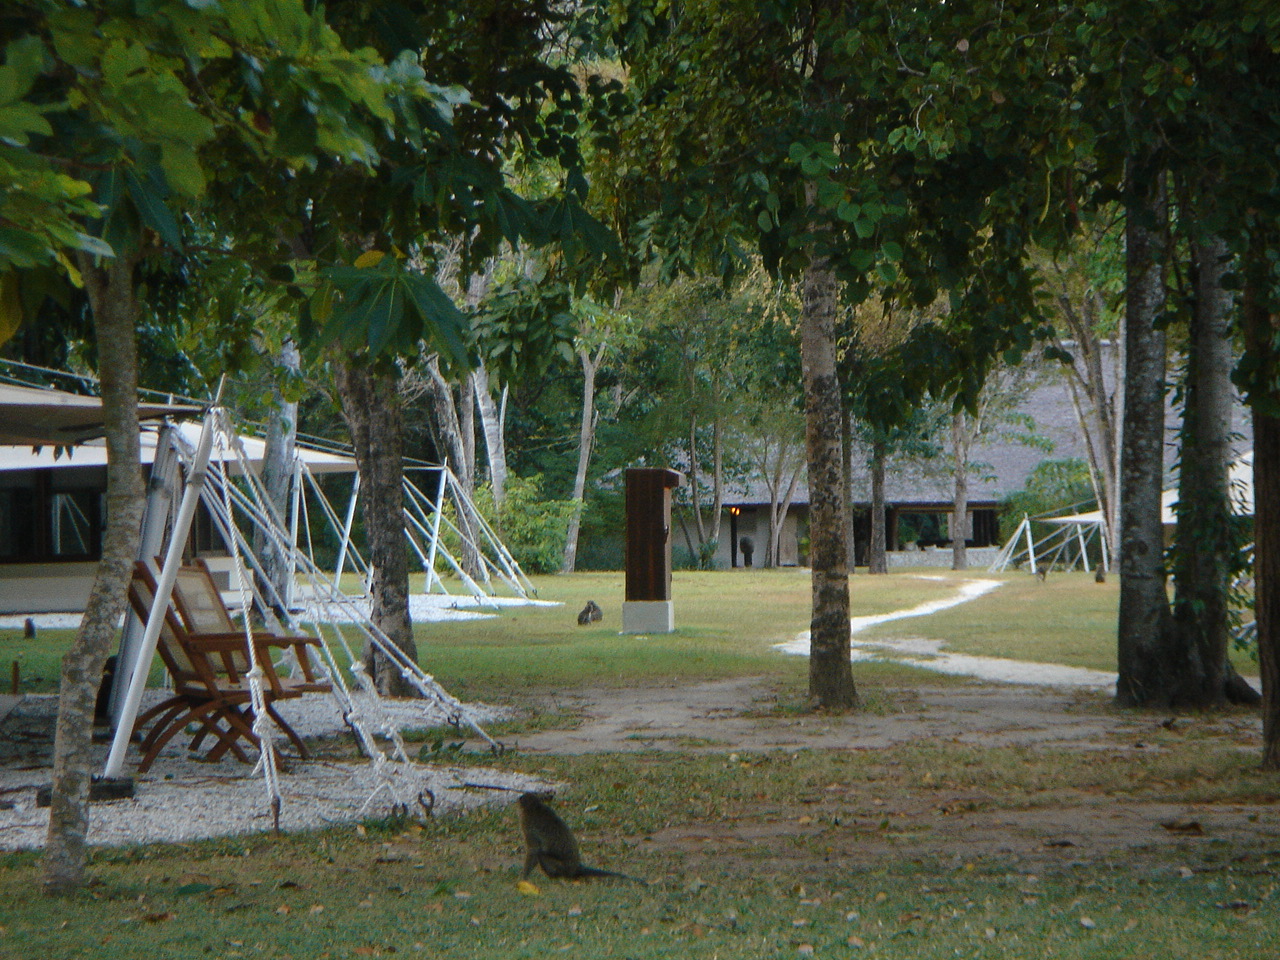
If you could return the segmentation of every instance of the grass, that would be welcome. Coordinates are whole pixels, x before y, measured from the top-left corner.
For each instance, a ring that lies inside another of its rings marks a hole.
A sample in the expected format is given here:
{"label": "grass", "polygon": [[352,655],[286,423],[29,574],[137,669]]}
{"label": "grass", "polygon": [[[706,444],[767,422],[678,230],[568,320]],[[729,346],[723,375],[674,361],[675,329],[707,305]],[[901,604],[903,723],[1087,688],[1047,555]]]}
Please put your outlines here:
{"label": "grass", "polygon": [[[1014,811],[1081,792],[1121,804],[1126,796],[1171,802],[1202,797],[1208,779],[1219,800],[1275,802],[1277,786],[1229,751],[1213,751],[1207,767],[1200,745],[1129,761],[1071,752],[1042,758],[1033,751],[923,745],[879,751],[773,754],[744,763],[728,755],[539,757],[542,772],[573,783],[571,819],[595,862],[639,874],[651,884],[538,882],[536,893],[516,887],[519,843],[513,812],[499,809],[420,825],[386,820],[290,837],[264,836],[98,851],[92,887],[68,900],[29,896],[39,877],[33,855],[11,855],[0,862],[0,958],[204,957],[349,958],[377,956],[713,958],[860,956],[922,960],[947,957],[1168,958],[1262,958],[1275,956],[1276,851],[1190,843],[1167,854],[1133,852],[1084,862],[1070,849],[1028,860],[945,844],[951,823],[937,805],[954,791],[981,785],[989,808]],[[503,762],[528,769],[532,758],[514,756]],[[902,813],[914,805],[928,811],[922,818]]]}
{"label": "grass", "polygon": [[[949,958],[1264,958],[1276,956],[1279,853],[1263,831],[1253,843],[1213,835],[1097,849],[1021,843],[1013,823],[1029,815],[1053,831],[1068,817],[1191,807],[1272,815],[1280,787],[1237,742],[1179,726],[1149,730],[1143,751],[984,746],[947,737],[880,750],[782,751],[741,756],[692,737],[668,742],[669,752],[451,758],[543,774],[572,786],[560,803],[592,863],[644,876],[651,884],[537,882],[537,892],[517,887],[520,840],[510,808],[427,822],[374,821],[292,836],[269,835],[94,851],[91,886],[68,898],[42,898],[38,854],[0,854],[0,958],[266,957],[329,960],[382,956],[641,958],[872,957],[917,960]],[[771,646],[807,627],[809,590],[806,570],[676,574],[674,588],[678,633],[664,637],[620,637],[621,575],[589,574],[538,579],[539,594],[564,606],[508,609],[492,620],[418,626],[423,662],[456,692],[510,702],[529,691],[768,674],[782,691],[774,719],[804,715],[804,659],[779,656]],[[931,617],[885,624],[866,634],[943,637],[957,650],[1102,667],[1114,662],[1114,586],[1062,575],[1043,583],[1015,576],[989,596]],[[852,582],[854,614],[883,613],[951,595],[955,576],[924,580],[907,574],[872,579],[859,573]],[[915,684],[962,683],[891,663],[854,666],[869,713],[888,717],[918,702]],[[0,631],[0,657],[22,657],[25,677],[52,676],[71,632],[43,631],[34,643]],[[574,724],[572,714],[548,713],[508,724],[513,732]],[[578,628],[574,615],[590,597],[606,610],[603,623]],[[970,839],[983,821],[996,833],[995,845]],[[1094,699],[1078,709],[1112,710]]]}

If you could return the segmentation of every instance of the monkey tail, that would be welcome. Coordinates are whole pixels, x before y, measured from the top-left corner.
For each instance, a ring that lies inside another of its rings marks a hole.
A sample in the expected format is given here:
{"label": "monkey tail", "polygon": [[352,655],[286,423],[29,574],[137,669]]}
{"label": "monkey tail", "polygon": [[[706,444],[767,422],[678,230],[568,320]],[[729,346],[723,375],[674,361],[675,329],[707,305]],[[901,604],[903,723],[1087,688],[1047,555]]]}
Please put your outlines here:
{"label": "monkey tail", "polygon": [[625,880],[643,885],[648,887],[648,882],[642,879],[622,873],[584,866],[582,866],[578,876],[584,878],[609,878]]}

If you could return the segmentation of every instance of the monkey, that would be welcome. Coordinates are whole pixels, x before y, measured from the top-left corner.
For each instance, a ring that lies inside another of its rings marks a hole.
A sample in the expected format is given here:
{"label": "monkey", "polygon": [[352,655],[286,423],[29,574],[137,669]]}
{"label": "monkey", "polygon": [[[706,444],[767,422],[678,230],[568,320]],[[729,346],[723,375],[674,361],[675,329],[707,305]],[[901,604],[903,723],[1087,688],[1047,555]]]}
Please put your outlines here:
{"label": "monkey", "polygon": [[588,600],[586,605],[578,615],[577,619],[578,625],[587,625],[601,620],[603,615],[601,608],[592,600]]}
{"label": "monkey", "polygon": [[612,877],[644,884],[643,880],[623,874],[585,866],[581,860],[576,840],[567,824],[544,800],[542,795],[526,792],[518,798],[518,808],[526,846],[526,857],[521,878],[527,878],[537,865],[551,878],[574,879],[592,877]]}

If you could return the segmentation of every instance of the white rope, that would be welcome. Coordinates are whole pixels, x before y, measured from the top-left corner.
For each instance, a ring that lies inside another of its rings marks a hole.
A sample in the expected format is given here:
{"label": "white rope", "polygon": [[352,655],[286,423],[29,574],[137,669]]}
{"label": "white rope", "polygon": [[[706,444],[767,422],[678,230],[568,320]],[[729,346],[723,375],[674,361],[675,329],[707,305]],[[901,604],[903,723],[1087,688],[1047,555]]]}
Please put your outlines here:
{"label": "white rope", "polygon": [[[393,643],[315,562],[284,535],[284,526],[273,504],[265,494],[237,435],[223,412],[221,437],[230,444],[245,483],[232,483],[222,457],[217,470],[211,473],[219,488],[217,497],[210,490],[204,499],[233,557],[252,666],[248,676],[255,715],[254,731],[265,747],[259,759],[277,819],[281,802],[276,767],[265,759],[274,756],[271,723],[263,701],[262,682],[265,676],[256,658],[249,619],[253,608],[269,609],[257,585],[263,580],[248,575],[243,558],[248,556],[255,570],[262,566],[235,520],[238,511],[265,534],[279,554],[288,551],[308,586],[316,616],[308,619],[311,634],[319,640],[320,669],[330,684],[344,718],[369,760],[373,789],[361,810],[362,814],[382,793],[389,793],[396,805],[408,811],[409,803],[404,790],[407,768],[415,767],[396,722],[391,716],[338,621],[324,624],[318,614],[321,609],[342,610],[368,643],[385,655],[423,700],[416,701],[431,720],[442,719],[455,726],[466,725],[498,751],[502,746],[485,732],[471,712]],[[350,674],[363,694],[358,706],[332,648],[336,646],[343,652]],[[295,613],[281,602],[290,630],[303,632]],[[376,732],[390,741],[390,756],[377,744]],[[275,595],[275,585],[266,585]]]}

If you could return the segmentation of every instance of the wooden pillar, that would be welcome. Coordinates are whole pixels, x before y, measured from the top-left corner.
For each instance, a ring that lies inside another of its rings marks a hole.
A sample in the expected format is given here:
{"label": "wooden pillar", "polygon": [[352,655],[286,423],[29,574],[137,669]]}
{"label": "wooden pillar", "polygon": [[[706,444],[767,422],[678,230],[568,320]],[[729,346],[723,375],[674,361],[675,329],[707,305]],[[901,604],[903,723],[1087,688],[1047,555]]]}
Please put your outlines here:
{"label": "wooden pillar", "polygon": [[674,615],[671,592],[671,490],[681,485],[683,477],[679,472],[660,468],[635,468],[626,470],[626,567],[622,633],[660,633],[674,631]]}

